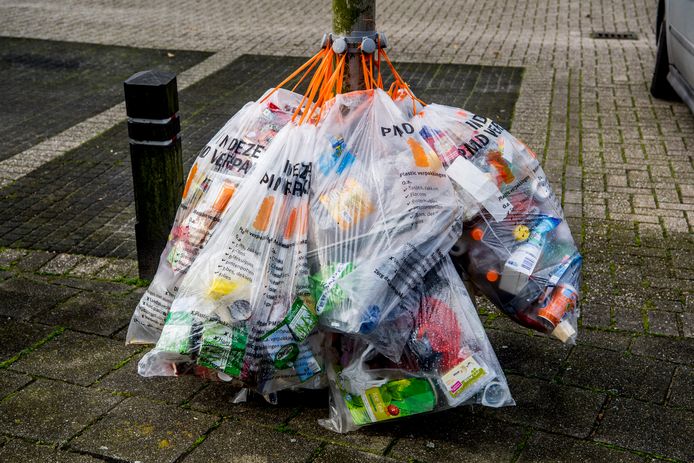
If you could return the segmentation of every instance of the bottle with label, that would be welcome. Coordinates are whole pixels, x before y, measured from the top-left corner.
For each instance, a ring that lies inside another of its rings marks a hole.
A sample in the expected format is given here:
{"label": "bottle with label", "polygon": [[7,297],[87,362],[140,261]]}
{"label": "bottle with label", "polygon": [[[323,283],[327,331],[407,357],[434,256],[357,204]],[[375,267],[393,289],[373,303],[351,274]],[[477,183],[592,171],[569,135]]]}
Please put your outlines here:
{"label": "bottle with label", "polygon": [[546,237],[548,233],[556,227],[561,220],[553,217],[546,217],[539,220],[532,230],[529,237],[513,251],[505,263],[499,286],[500,289],[511,294],[518,294],[526,285],[536,266],[546,242]]}

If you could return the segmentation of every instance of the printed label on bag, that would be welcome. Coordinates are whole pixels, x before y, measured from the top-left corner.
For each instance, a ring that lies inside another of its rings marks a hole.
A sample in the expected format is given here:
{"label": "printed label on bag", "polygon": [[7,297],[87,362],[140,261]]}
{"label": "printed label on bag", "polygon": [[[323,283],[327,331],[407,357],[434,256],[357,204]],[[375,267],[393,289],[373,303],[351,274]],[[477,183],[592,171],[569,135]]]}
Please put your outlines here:
{"label": "printed label on bag", "polygon": [[485,377],[487,373],[483,367],[471,356],[462,362],[441,377],[441,379],[447,391],[452,397],[457,398],[472,387],[481,379]]}
{"label": "printed label on bag", "polygon": [[161,330],[163,326],[170,306],[173,301],[173,295],[163,294],[157,294],[149,290],[143,295],[140,301],[135,312],[134,322],[148,328],[153,328],[157,330]]}

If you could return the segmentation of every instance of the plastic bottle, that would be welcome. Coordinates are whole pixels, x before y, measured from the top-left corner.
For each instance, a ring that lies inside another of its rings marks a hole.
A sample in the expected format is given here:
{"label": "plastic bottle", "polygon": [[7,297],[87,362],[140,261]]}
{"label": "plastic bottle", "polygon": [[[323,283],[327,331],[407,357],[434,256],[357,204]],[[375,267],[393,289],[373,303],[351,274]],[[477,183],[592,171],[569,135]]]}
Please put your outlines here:
{"label": "plastic bottle", "polygon": [[502,290],[512,294],[518,294],[527,283],[529,276],[533,273],[541,254],[546,241],[546,237],[547,233],[554,229],[559,222],[559,219],[547,217],[539,220],[532,230],[528,239],[515,249],[505,263],[499,287]]}

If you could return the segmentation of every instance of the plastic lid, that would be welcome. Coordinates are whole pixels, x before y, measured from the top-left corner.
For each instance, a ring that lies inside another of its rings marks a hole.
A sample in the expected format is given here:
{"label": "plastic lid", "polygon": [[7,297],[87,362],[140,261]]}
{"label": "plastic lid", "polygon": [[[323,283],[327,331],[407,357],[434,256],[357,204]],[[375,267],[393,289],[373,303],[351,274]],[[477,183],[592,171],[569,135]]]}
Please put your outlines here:
{"label": "plastic lid", "polygon": [[484,234],[483,230],[480,228],[474,228],[471,232],[471,236],[473,239],[478,241],[482,239]]}
{"label": "plastic lid", "polygon": [[486,406],[493,407],[501,407],[507,401],[508,393],[507,388],[503,384],[498,381],[493,381],[485,387],[482,397],[482,404]]}
{"label": "plastic lid", "polygon": [[569,321],[570,320],[564,320],[558,324],[552,332],[552,335],[560,340],[565,343],[570,339],[576,334],[575,330]]}

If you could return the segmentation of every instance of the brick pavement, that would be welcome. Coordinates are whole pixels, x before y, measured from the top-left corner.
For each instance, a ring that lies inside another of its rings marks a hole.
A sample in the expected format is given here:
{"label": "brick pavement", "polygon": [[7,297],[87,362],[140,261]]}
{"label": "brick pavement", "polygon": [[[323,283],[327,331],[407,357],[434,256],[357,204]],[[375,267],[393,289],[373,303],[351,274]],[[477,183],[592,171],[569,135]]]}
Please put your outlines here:
{"label": "brick pavement", "polygon": [[[393,57],[401,61],[519,66],[525,69],[511,130],[537,150],[555,189],[561,191],[566,212],[585,257],[583,310],[578,345],[570,349],[522,330],[485,305],[481,307],[490,338],[508,375],[518,407],[501,410],[463,409],[343,436],[328,434],[317,427],[315,419],[325,414],[324,397],[291,397],[279,410],[255,401],[237,407],[227,403],[233,392],[214,384],[141,379],[135,375],[134,364],[141,352],[128,351],[119,342],[137,291],[133,261],[28,250],[5,250],[0,254],[2,307],[0,378],[0,460],[43,461],[51,458],[69,461],[205,461],[219,459],[322,461],[401,460],[436,461],[692,461],[694,456],[691,440],[694,343],[693,245],[694,207],[694,118],[683,104],[655,100],[647,93],[654,56],[653,31],[655,0],[584,1],[500,0],[426,3],[411,1],[378,1],[378,28],[390,35]],[[216,53],[181,76],[185,87],[229,64],[242,53],[305,56],[315,49],[317,38],[329,27],[329,2],[195,2],[170,1],[64,2],[10,1],[0,4],[0,35],[127,46],[207,51]],[[116,106],[85,128],[83,137],[57,134],[74,143],[47,147],[54,158],[123,120]],[[590,40],[593,30],[634,31],[640,35],[636,41]],[[68,345],[83,342],[89,355]],[[95,312],[94,320],[86,322],[83,314]],[[58,359],[64,347],[69,357]]]}

